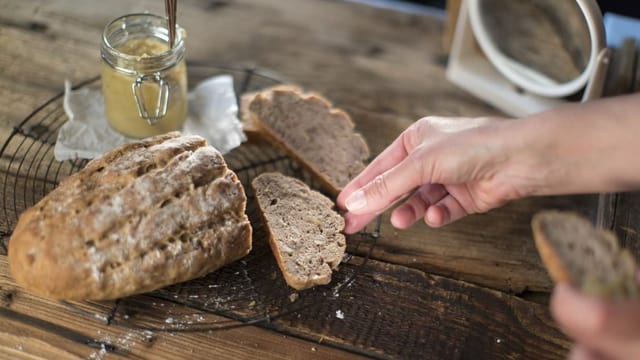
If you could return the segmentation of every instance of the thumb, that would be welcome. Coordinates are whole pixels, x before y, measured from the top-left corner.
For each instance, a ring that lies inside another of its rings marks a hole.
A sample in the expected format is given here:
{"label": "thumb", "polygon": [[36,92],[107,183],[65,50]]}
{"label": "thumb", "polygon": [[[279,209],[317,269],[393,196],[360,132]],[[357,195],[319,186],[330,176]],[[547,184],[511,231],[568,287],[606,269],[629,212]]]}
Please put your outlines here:
{"label": "thumb", "polygon": [[590,348],[619,359],[632,358],[637,359],[640,354],[640,304],[635,300],[606,300],[584,295],[567,284],[557,284],[551,299],[551,311],[554,317],[563,330],[578,343],[586,345]]}

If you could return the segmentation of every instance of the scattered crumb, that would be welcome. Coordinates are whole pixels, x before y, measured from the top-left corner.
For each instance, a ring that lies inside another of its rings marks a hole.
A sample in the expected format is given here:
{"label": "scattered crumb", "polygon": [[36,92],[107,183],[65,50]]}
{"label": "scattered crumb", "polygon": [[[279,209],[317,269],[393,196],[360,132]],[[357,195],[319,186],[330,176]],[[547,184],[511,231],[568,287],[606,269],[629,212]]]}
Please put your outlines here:
{"label": "scattered crumb", "polygon": [[256,303],[256,301],[254,300],[252,301],[248,304],[249,309],[250,308],[251,308],[255,307]]}
{"label": "scattered crumb", "polygon": [[340,310],[337,310],[336,313],[336,317],[340,319],[344,319],[344,312]]}
{"label": "scattered crumb", "polygon": [[316,347],[312,347],[311,350],[312,352],[316,352],[317,351]]}
{"label": "scattered crumb", "polygon": [[107,316],[97,313],[94,314],[94,318],[95,318],[101,321],[106,322],[107,322]]}
{"label": "scattered crumb", "polygon": [[165,323],[169,324],[173,324],[174,323],[174,319],[171,317],[170,317],[166,319],[165,322]]}
{"label": "scattered crumb", "polygon": [[502,339],[498,338],[496,340],[497,345],[498,344],[502,343]]}
{"label": "scattered crumb", "polygon": [[292,303],[296,301],[297,299],[298,301],[299,295],[298,293],[293,293],[289,295],[289,299]]}
{"label": "scattered crumb", "polygon": [[104,344],[101,344],[101,346],[100,351],[91,353],[88,357],[88,359],[95,360],[103,360],[107,352]]}

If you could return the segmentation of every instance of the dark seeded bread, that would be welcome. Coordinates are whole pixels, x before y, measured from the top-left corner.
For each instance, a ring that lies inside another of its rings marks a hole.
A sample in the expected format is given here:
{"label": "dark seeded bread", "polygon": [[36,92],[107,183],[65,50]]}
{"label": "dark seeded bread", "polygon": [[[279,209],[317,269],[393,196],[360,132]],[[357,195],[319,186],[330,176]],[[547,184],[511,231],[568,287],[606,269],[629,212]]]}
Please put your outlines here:
{"label": "dark seeded bread", "polygon": [[286,281],[293,288],[299,290],[330,282],[333,269],[337,267],[343,257],[346,246],[345,236],[341,233],[344,227],[344,219],[332,209],[334,203],[322,194],[312,190],[300,180],[277,173],[265,173],[255,178],[252,183],[259,206],[270,234],[270,245]]}
{"label": "dark seeded bread", "polygon": [[297,160],[320,181],[325,189],[335,197],[347,183],[364,169],[365,163],[369,156],[369,149],[362,136],[354,131],[354,125],[349,116],[343,111],[335,108],[324,98],[315,94],[305,94],[289,89],[273,89],[256,95],[249,105],[249,110],[253,124],[274,144],[281,147]]}
{"label": "dark seeded bread", "polygon": [[67,178],[53,191],[21,215],[9,244],[9,260],[11,272],[17,283],[30,291],[56,299],[111,299],[148,291],[201,276],[246,255],[251,249],[251,227],[245,213],[246,197],[242,186],[233,172],[228,169],[221,154],[198,136],[180,136],[176,132],[119,147],[92,161],[81,171]]}
{"label": "dark seeded bread", "polygon": [[631,254],[625,249],[620,249],[615,235],[611,232],[596,228],[586,219],[572,212],[545,211],[535,215],[532,221],[532,225],[535,242],[543,262],[555,282],[568,282],[587,293],[592,295],[613,298],[624,298],[635,297],[639,294],[636,279],[636,263]]}
{"label": "dark seeded bread", "polygon": [[291,84],[281,84],[258,91],[244,93],[240,98],[240,103],[239,107],[240,111],[240,121],[244,132],[248,139],[253,142],[259,141],[262,135],[259,127],[253,122],[249,109],[250,104],[259,92],[260,93],[267,94],[274,90],[288,90],[300,93],[303,92],[302,88],[297,85]]}

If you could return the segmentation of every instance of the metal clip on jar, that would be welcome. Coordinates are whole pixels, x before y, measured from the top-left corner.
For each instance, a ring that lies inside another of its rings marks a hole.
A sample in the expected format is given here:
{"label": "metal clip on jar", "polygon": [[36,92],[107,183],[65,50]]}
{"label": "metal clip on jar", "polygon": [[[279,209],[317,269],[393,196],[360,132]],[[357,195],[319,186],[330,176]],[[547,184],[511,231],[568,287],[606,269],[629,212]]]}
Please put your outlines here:
{"label": "metal clip on jar", "polygon": [[180,129],[185,121],[188,111],[186,66],[184,59],[184,30],[177,26],[174,48],[169,48],[169,35],[166,18],[149,14],[131,14],[115,19],[105,27],[102,38],[101,54],[102,62],[102,86],[106,118],[113,129],[129,137],[140,138],[156,135]]}

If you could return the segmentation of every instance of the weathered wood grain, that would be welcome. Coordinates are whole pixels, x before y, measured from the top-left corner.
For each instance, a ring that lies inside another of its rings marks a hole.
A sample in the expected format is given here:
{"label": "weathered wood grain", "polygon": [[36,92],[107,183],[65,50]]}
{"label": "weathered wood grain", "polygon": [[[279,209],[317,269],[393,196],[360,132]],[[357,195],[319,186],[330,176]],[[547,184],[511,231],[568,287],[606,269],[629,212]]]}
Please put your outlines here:
{"label": "weathered wood grain", "polygon": [[[128,301],[148,306],[158,310],[153,312],[142,312],[130,315],[136,318],[135,328],[126,322],[114,322],[108,325],[106,321],[114,302],[96,303],[65,303],[53,301],[32,295],[15,286],[9,276],[6,256],[0,256],[0,354],[13,354],[17,358],[33,358],[52,359],[57,358],[130,359],[153,358],[176,359],[209,359],[213,357],[223,359],[308,359],[317,358],[356,359],[360,356],[320,344],[281,334],[253,326],[246,326],[236,321],[158,298],[136,297]],[[197,331],[188,331],[188,327],[193,324],[201,325]]]}
{"label": "weathered wood grain", "polygon": [[[526,291],[547,292],[552,289],[553,284],[540,260],[531,235],[530,220],[534,213],[542,209],[551,209],[578,210],[590,218],[595,218],[595,208],[590,208],[597,198],[594,194],[585,196],[532,198],[520,200],[485,214],[470,216],[445,228],[431,229],[420,221],[408,230],[400,231],[392,229],[386,213],[377,246],[373,250],[372,257],[416,268],[432,273],[451,277],[518,294]],[[362,254],[362,250],[348,248],[356,253]]]}
{"label": "weathered wood grain", "polygon": [[[358,130],[364,134],[374,153],[379,153],[403,130],[416,119],[428,115],[491,116],[499,113],[448,83],[444,74],[445,56],[441,48],[442,21],[431,17],[398,13],[340,1],[259,1],[237,0],[233,1],[182,1],[178,11],[179,21],[189,32],[187,58],[192,65],[251,65],[286,81],[297,82],[310,89],[322,92],[338,106],[343,107],[352,114]],[[70,0],[17,2],[1,0],[0,39],[4,49],[0,57],[0,127],[3,133],[23,119],[31,110],[61,90],[65,78],[77,82],[97,75],[99,66],[99,37],[103,26],[117,15],[145,10],[162,14],[163,2],[148,0],[133,2],[120,0],[82,5]],[[394,231],[386,222],[384,236],[375,255],[378,259],[394,261],[443,274],[455,276],[494,288],[518,292],[524,289],[547,290],[551,287],[530,245],[529,216],[541,208],[570,208],[589,213],[595,204],[586,199],[567,197],[524,202],[485,216],[475,217],[435,231],[420,225],[406,231]]]}
{"label": "weathered wood grain", "polygon": [[[352,257],[342,264],[331,284],[299,292],[287,287],[266,243],[258,241],[256,247],[248,257],[205,277],[166,288],[149,294],[122,299],[115,308],[113,302],[97,303],[88,302],[56,303],[28,294],[15,286],[8,277],[0,278],[4,301],[2,310],[6,318],[19,320],[37,328],[43,328],[77,342],[88,342],[93,345],[104,343],[114,353],[128,356],[137,355],[141,346],[149,354],[168,350],[156,345],[166,340],[169,345],[182,344],[166,356],[177,358],[192,351],[197,355],[205,351],[220,351],[218,342],[224,342],[248,331],[255,328],[235,328],[247,323],[308,339],[303,344],[324,344],[379,358],[475,358],[507,359],[516,356],[525,358],[560,359],[566,354],[569,342],[555,327],[545,306],[455,280],[430,275],[405,267]],[[246,349],[229,348],[221,353],[229,355]],[[6,268],[6,257],[0,257],[0,268]],[[319,352],[302,347],[298,352]],[[220,318],[220,314],[232,319]],[[158,337],[153,341],[144,339]],[[105,324],[108,317],[111,325]]]}

